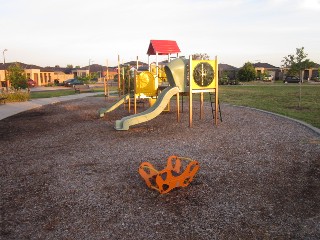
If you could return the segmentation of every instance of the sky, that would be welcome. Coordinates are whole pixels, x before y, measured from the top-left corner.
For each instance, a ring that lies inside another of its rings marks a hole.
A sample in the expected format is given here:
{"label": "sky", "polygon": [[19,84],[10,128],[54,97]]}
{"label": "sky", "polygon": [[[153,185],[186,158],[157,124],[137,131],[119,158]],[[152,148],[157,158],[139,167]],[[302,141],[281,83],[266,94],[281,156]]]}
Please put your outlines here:
{"label": "sky", "polygon": [[[0,0],[0,46],[2,63],[4,54],[6,62],[21,62],[45,67],[58,65],[63,68],[69,65],[84,67],[93,64],[116,66],[119,54],[121,62],[136,60],[137,55],[140,61],[148,62],[147,52],[150,40],[175,40],[181,51],[180,55],[187,57],[192,54],[199,53],[207,53],[212,60],[216,55],[220,62],[240,68],[246,62],[264,62],[280,67],[282,59],[289,54],[295,54],[297,48],[304,47],[309,59],[320,64],[320,0],[164,0],[92,0],[88,1],[80,0]],[[160,56],[158,61],[166,60],[168,57]],[[150,56],[150,62],[156,61],[155,56]]]}

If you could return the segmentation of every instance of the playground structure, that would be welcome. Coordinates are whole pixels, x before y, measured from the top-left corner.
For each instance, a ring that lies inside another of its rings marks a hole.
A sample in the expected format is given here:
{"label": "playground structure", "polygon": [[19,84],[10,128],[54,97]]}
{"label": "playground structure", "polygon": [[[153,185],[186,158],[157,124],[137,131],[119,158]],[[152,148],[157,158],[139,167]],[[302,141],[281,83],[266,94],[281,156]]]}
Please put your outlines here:
{"label": "playground structure", "polygon": [[[119,100],[112,105],[111,107],[107,108],[102,108],[98,111],[101,118],[107,113],[112,111],[123,104],[128,103],[129,114],[131,109],[130,99],[133,99],[134,110],[134,114],[137,114],[136,105],[137,101],[149,100],[150,107],[154,104],[159,94],[159,89],[164,89],[165,86],[168,86],[164,65],[159,65],[158,58],[159,55],[164,55],[168,56],[168,62],[170,62],[172,54],[176,54],[176,58],[179,56],[180,50],[176,42],[169,40],[151,40],[147,51],[148,57],[148,71],[144,71],[140,72],[136,71],[134,79],[134,89],[133,94],[129,95],[125,95],[123,91],[123,97],[120,96],[121,78],[120,79],[122,69],[122,76],[126,75],[125,74],[123,68],[120,67],[120,58],[118,55],[118,82]],[[150,56],[155,54],[156,58],[155,63],[150,63]],[[170,105],[169,104],[165,110],[169,111]],[[137,71],[138,69],[138,56],[137,58]],[[123,82],[123,89],[124,87],[124,79]]]}
{"label": "playground structure", "polygon": [[[158,90],[159,84],[155,77],[151,72],[147,71],[143,71],[139,73],[135,72],[134,81],[134,89],[133,93],[124,94],[124,95],[119,98],[119,100],[114,103],[114,104],[107,108],[101,108],[99,111],[100,118],[101,116],[102,118],[105,114],[110,112],[114,110],[123,104],[128,103],[129,114],[130,113],[131,105],[131,101],[133,98],[134,114],[138,113],[137,112],[137,101],[149,100],[150,107],[151,106],[152,106],[158,96]],[[128,86],[128,89],[130,89],[130,86]]]}
{"label": "playground structure", "polygon": [[[170,156],[167,160],[167,166],[163,170],[159,171],[154,168],[152,164],[148,162],[144,162],[140,164],[139,171],[140,176],[144,179],[146,183],[149,188],[157,190],[160,194],[164,194],[169,192],[175,188],[188,186],[192,181],[195,175],[199,169],[199,164],[197,161],[187,158],[180,157],[176,156]],[[189,161],[188,165],[182,171],[182,160]]]}
{"label": "playground structure", "polygon": [[[209,93],[211,101],[211,107],[215,125],[218,125],[218,117],[222,121],[218,98],[218,62],[217,57],[213,60],[193,60],[191,55],[188,60],[183,57],[177,58],[169,62],[164,68],[165,74],[159,72],[161,71],[156,60],[156,67],[152,69],[149,64],[150,71],[135,74],[134,101],[134,115],[130,115],[121,119],[116,121],[115,130],[129,130],[130,126],[148,121],[159,115],[170,103],[171,97],[176,96],[177,104],[177,122],[180,122],[180,94],[189,96],[189,127],[193,126],[193,116],[192,105],[194,93],[200,94],[200,119],[202,119],[204,114],[203,107],[203,93]],[[136,100],[139,98],[147,98],[155,100],[150,103],[150,108],[140,113],[136,113]],[[110,112],[123,103],[128,100],[130,112],[130,96],[126,95],[108,109],[103,109],[99,110],[101,118],[106,112]],[[155,45],[150,42],[148,53],[158,55],[156,45],[159,49],[161,45],[161,40],[157,40]],[[159,85],[160,79],[161,75],[161,85]],[[175,48],[175,51],[179,50],[179,48]],[[173,41],[169,41],[171,45]]]}

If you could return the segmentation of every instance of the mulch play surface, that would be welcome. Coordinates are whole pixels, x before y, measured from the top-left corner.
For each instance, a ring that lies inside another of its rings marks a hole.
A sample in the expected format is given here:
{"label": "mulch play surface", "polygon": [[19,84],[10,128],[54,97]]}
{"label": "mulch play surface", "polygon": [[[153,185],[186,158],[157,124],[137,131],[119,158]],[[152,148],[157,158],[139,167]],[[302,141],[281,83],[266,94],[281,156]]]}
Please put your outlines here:
{"label": "mulch play surface", "polygon": [[[193,128],[188,127],[188,105],[181,115],[181,123],[176,123],[175,102],[171,104],[172,111],[164,113],[150,121],[131,127],[129,131],[118,131],[114,129],[115,121],[129,114],[122,106],[100,119],[97,112],[101,107],[110,106],[116,99],[110,99],[106,102],[101,97],[90,97],[73,101],[63,102],[24,112],[0,121],[0,158],[1,204],[0,235],[2,239],[193,239],[320,239],[320,136],[306,127],[288,119],[246,108],[222,105],[223,122],[217,127],[213,126],[210,104],[205,104],[205,119],[199,119],[199,104],[194,104]],[[195,178],[188,187],[177,189],[164,195],[148,188],[137,172],[141,162],[149,161],[158,169],[163,168],[169,155],[175,155],[192,158],[199,162],[200,168]]]}

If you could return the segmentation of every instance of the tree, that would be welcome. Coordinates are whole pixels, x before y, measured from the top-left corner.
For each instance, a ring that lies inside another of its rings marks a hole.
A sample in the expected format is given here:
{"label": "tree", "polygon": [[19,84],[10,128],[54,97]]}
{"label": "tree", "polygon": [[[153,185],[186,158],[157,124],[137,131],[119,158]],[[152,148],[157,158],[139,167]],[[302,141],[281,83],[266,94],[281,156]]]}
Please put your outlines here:
{"label": "tree", "polygon": [[71,68],[72,70],[73,66],[72,64],[68,64],[66,68]]}
{"label": "tree", "polygon": [[8,79],[10,82],[13,88],[18,89],[20,88],[25,89],[28,87],[27,82],[26,76],[23,69],[21,67],[19,63],[17,63],[10,65],[10,67],[8,69]]}
{"label": "tree", "polygon": [[288,76],[289,75],[299,76],[302,81],[302,74],[304,70],[312,67],[316,64],[308,59],[307,58],[308,54],[304,52],[304,47],[300,47],[302,48],[296,48],[296,55],[290,54],[284,57],[283,61],[282,59],[283,64],[282,67],[289,68],[288,72]]}
{"label": "tree", "polygon": [[208,54],[204,53],[195,53],[197,54],[193,54],[192,57],[193,60],[209,60],[210,58]]}
{"label": "tree", "polygon": [[255,69],[252,63],[248,62],[243,65],[243,67],[239,70],[238,75],[238,79],[241,81],[251,81],[255,80],[256,76]]}
{"label": "tree", "polygon": [[[281,61],[283,62],[282,68],[283,67],[289,68],[288,75],[292,75],[299,76],[301,82],[299,83],[303,82],[303,72],[304,70],[312,67],[316,64],[308,59],[307,58],[308,54],[304,52],[304,47],[300,47],[302,48],[296,48],[296,55],[290,54],[284,57],[285,58]],[[301,99],[302,95],[301,84],[300,84],[299,93],[299,99],[298,106],[300,109],[301,105]]]}

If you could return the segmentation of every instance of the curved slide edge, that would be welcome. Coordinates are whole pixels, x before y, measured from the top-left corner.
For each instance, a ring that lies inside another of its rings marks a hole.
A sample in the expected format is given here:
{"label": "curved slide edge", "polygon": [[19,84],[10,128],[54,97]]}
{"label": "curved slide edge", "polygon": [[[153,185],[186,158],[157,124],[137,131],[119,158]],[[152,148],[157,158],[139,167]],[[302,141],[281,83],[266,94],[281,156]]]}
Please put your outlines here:
{"label": "curved slide edge", "polygon": [[114,110],[127,100],[129,99],[129,94],[124,96],[108,108],[102,108],[98,111],[101,118],[104,117],[105,113],[106,113],[110,112]]}
{"label": "curved slide edge", "polygon": [[150,120],[154,118],[160,114],[165,108],[169,102],[172,96],[180,92],[178,87],[168,87],[162,91],[158,97],[154,105],[145,111],[137,114],[128,116],[116,121],[116,124],[115,129],[118,130],[128,130],[130,126],[145,122]]}

